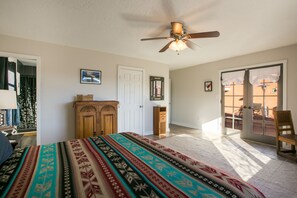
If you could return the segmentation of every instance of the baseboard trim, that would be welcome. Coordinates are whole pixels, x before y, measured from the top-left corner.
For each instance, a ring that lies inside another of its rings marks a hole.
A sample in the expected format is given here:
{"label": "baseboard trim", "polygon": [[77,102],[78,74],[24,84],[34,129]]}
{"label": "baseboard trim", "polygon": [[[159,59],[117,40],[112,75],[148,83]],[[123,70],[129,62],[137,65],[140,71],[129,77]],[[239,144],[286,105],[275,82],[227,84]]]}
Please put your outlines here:
{"label": "baseboard trim", "polygon": [[201,130],[198,126],[196,126],[185,123],[172,121],[171,124],[177,125],[190,128]]}
{"label": "baseboard trim", "polygon": [[[145,131],[143,135],[145,136],[148,135],[154,135],[153,131]],[[168,128],[166,132],[166,134],[169,134],[170,133],[170,129]]]}
{"label": "baseboard trim", "polygon": [[145,136],[146,135],[153,135],[153,131],[145,131],[143,135]]}

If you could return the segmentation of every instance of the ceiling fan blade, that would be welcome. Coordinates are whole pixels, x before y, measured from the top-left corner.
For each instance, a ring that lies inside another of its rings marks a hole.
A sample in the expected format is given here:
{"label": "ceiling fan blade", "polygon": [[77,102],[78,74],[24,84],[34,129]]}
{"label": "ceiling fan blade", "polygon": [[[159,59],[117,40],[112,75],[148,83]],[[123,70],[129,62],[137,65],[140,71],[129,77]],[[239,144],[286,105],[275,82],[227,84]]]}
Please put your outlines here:
{"label": "ceiling fan blade", "polygon": [[153,38],[144,38],[140,40],[142,41],[155,40],[163,39],[167,39],[171,37],[155,37]]}
{"label": "ceiling fan blade", "polygon": [[195,48],[196,43],[195,45],[195,43],[189,40],[183,40],[183,41],[190,49],[194,50]]}
{"label": "ceiling fan blade", "polygon": [[173,41],[171,41],[167,44],[159,51],[160,53],[166,51],[169,47],[171,43],[175,41],[174,39]]}
{"label": "ceiling fan blade", "polygon": [[189,39],[194,38],[204,38],[213,37],[217,37],[221,34],[217,31],[211,31],[213,32],[209,32],[193,33],[187,34],[187,36]]}
{"label": "ceiling fan blade", "polygon": [[159,26],[155,28],[153,28],[155,29],[149,32],[151,33],[148,33],[148,36],[153,37],[159,37],[163,35],[167,35],[166,32],[167,34],[169,29],[170,31],[171,26],[167,25],[161,25]]}
{"label": "ceiling fan blade", "polygon": [[189,45],[192,45],[193,48],[197,48],[197,47],[201,48],[201,46],[192,41],[188,40],[187,41],[192,44]]}

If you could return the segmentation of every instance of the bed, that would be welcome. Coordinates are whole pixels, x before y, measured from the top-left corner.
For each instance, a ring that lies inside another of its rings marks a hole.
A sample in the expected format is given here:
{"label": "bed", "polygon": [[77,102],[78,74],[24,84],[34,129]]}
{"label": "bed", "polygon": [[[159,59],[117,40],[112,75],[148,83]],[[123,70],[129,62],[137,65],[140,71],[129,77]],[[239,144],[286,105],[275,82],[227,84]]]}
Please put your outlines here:
{"label": "bed", "polygon": [[16,149],[11,157],[6,160],[0,167],[0,196],[3,197],[144,197],[248,197],[257,197],[261,198],[265,196],[258,189],[251,185],[220,170],[193,159],[187,156],[155,142],[152,140],[138,135],[134,133],[121,133],[105,136],[92,137],[84,139],[76,139],[60,143],[38,146],[33,146],[22,149]]}

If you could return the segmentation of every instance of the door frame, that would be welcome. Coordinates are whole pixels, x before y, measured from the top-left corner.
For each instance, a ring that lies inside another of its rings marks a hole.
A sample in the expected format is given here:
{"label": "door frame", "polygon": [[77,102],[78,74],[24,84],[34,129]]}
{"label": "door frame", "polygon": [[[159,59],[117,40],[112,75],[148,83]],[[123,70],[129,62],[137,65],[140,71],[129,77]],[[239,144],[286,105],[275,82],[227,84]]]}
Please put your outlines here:
{"label": "door frame", "polygon": [[[142,115],[142,131],[141,135],[143,136],[144,135],[145,123],[145,104],[144,100],[145,96],[145,69],[140,67],[134,67],[130,66],[118,65],[118,69],[117,70],[118,75],[117,82],[118,80],[117,87],[117,100],[119,101],[119,95],[120,79],[119,81],[120,74],[120,70],[122,69],[126,70],[141,71],[142,73],[142,104],[143,108]],[[118,127],[119,125],[120,119],[118,119]],[[121,105],[119,102],[119,107],[119,109]]]}
{"label": "door frame", "polygon": [[226,132],[224,124],[224,117],[223,113],[224,111],[222,105],[223,98],[222,97],[222,92],[221,77],[221,73],[223,72],[227,72],[237,70],[251,69],[254,68],[272,65],[282,64],[283,66],[283,79],[282,77],[283,83],[282,81],[283,87],[282,99],[283,105],[283,109],[286,110],[287,108],[287,60],[278,60],[280,61],[268,62],[258,64],[242,66],[229,68],[227,69],[219,70],[218,75],[219,82],[218,87],[220,100],[218,101],[220,108],[220,126],[222,133],[222,134],[226,135]]}
{"label": "door frame", "polygon": [[0,51],[0,56],[11,57],[13,57],[19,59],[35,59],[36,61],[36,94],[37,112],[37,118],[36,122],[37,126],[36,137],[37,141],[37,145],[40,145],[41,143],[41,102],[41,92],[40,94],[41,86],[41,57],[37,56],[21,54],[6,52],[4,52]]}

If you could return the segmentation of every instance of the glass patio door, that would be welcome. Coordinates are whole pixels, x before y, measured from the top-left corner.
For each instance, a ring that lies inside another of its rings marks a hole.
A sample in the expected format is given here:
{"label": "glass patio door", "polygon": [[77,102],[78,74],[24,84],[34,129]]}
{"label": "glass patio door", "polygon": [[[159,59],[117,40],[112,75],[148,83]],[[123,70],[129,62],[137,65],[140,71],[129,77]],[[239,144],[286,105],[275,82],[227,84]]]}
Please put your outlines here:
{"label": "glass patio door", "polygon": [[[270,144],[275,144],[275,132],[273,111],[278,108],[282,110],[282,65],[273,65],[264,67],[254,68],[244,70],[243,78],[241,77],[242,81],[239,80],[229,79],[229,83],[224,82],[224,74],[222,74],[222,107],[225,127],[227,132],[231,130],[240,130],[241,134],[241,138],[243,138]],[[238,71],[233,71],[233,74],[237,79],[239,75]]]}
{"label": "glass patio door", "polygon": [[241,130],[239,131],[243,130],[243,120],[244,116],[243,112],[244,84],[244,80],[245,70],[237,70],[239,71],[235,71],[223,73],[221,78],[222,80],[222,109],[224,120],[225,132],[227,133],[236,131]]}

